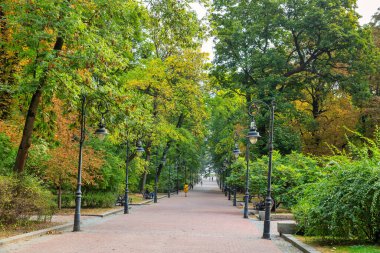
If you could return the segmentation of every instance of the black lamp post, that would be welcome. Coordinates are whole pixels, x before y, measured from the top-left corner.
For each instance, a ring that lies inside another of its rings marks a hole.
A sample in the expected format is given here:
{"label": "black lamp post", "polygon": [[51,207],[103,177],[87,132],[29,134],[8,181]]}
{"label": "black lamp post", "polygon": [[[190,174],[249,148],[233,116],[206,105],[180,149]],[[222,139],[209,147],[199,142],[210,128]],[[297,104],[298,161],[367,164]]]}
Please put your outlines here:
{"label": "black lamp post", "polygon": [[[258,109],[258,105],[261,104],[267,107],[270,112],[269,127],[270,125],[269,138],[269,146],[268,144],[269,150],[268,172],[267,179],[267,193],[265,201],[265,217],[264,222],[263,239],[271,239],[270,234],[270,212],[272,202],[271,193],[271,184],[272,162],[273,145],[274,125],[274,115],[275,103],[273,99],[270,104],[268,104],[260,100],[254,100],[250,107],[250,112],[249,113],[251,117],[252,115],[251,130],[253,125],[256,131],[256,126],[253,117],[254,116],[251,112],[252,108]],[[258,131],[257,134],[250,130],[248,136],[251,143],[256,143],[259,136]]]}
{"label": "black lamp post", "polygon": [[179,177],[178,173],[179,165],[178,161],[176,161],[176,192],[178,196],[179,192]]}
{"label": "black lamp post", "polygon": [[[82,193],[81,189],[82,183],[82,172],[83,150],[83,145],[85,140],[86,124],[86,114],[85,109],[87,100],[86,95],[82,94],[81,105],[81,129],[79,145],[79,159],[78,164],[77,185],[75,203],[75,207],[74,222],[73,231],[75,232],[80,231],[81,203]],[[101,119],[98,125],[99,128],[95,131],[95,135],[96,134],[100,140],[103,140],[108,133],[107,129],[105,127],[104,119],[104,115],[108,113],[108,108],[107,104],[101,101],[98,105],[98,110],[101,115]]]}
{"label": "black lamp post", "polygon": [[155,178],[154,193],[154,203],[157,203],[157,199],[158,187],[158,169],[156,165],[155,174]]}
{"label": "black lamp post", "polygon": [[[127,138],[126,145],[126,177],[125,186],[124,205],[124,214],[128,214],[129,212],[129,200],[129,167],[128,169],[129,162],[129,142]],[[142,146],[141,141],[138,141],[137,143],[136,150],[137,154],[140,154],[144,152],[144,148]]]}
{"label": "black lamp post", "polygon": [[[235,132],[234,141],[234,145],[233,154],[236,160],[238,158],[241,152],[239,148],[238,141],[239,136],[237,132]],[[233,206],[236,206],[236,184],[233,188]]]}
{"label": "black lamp post", "polygon": [[223,175],[224,181],[224,193],[227,198],[228,190],[228,185],[226,181],[227,176],[228,164],[227,159],[225,159],[223,163],[224,171]]}
{"label": "black lamp post", "polygon": [[244,218],[248,218],[248,209],[249,191],[249,142],[247,142],[246,151],[246,183],[245,181],[246,190],[244,200],[245,203],[244,208],[243,216]]}

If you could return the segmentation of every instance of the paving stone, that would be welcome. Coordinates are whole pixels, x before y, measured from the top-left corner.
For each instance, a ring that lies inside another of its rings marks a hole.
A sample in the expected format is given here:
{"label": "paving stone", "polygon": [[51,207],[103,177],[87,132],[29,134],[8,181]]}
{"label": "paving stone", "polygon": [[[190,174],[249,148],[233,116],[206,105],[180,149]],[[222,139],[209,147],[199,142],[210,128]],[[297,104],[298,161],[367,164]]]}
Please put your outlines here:
{"label": "paving stone", "polygon": [[112,252],[117,253],[122,252],[135,253],[204,253],[238,253],[279,253],[292,251],[284,251],[284,247],[274,240],[261,240],[262,230],[249,219],[243,219],[242,210],[232,206],[225,196],[217,187],[216,182],[203,180],[203,186],[197,186],[185,196],[181,192],[178,196],[174,194],[170,199],[166,198],[159,200],[159,203],[146,206],[134,207],[128,215],[119,214],[100,219],[86,220],[82,226],[82,232],[67,232],[55,235],[48,235],[28,241],[22,242],[2,248],[0,252],[31,253],[107,253]]}

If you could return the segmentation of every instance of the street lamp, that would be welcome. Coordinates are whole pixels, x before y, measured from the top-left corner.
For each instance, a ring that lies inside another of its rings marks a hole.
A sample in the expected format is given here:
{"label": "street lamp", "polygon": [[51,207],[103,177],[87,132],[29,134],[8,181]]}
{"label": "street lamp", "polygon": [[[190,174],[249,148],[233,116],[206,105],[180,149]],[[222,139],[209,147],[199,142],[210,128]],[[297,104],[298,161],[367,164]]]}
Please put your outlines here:
{"label": "street lamp", "polygon": [[224,192],[226,197],[227,197],[228,185],[226,181],[228,169],[228,162],[226,158],[223,163],[224,169],[224,176],[223,174],[224,182]]}
{"label": "street lamp", "polygon": [[[82,172],[83,150],[83,145],[85,140],[86,126],[86,113],[85,109],[87,100],[86,94],[82,94],[81,103],[81,117],[80,128],[79,153],[78,169],[77,180],[77,185],[75,203],[75,207],[74,222],[73,231],[75,232],[80,231],[80,221],[81,213],[80,215],[81,208],[82,190],[81,192],[82,180]],[[104,119],[104,115],[108,113],[108,105],[102,101],[98,102],[98,110],[101,115],[101,120],[98,125],[99,127],[95,132],[99,139],[103,140],[108,133],[107,129],[105,127]]]}
{"label": "street lamp", "polygon": [[[235,158],[238,159],[238,158],[241,153],[238,143],[238,139],[239,137],[238,132],[235,132],[234,141],[235,148],[233,149],[233,153]],[[233,197],[233,206],[236,206],[236,185],[234,185],[233,192],[234,196]]]}
{"label": "street lamp", "polygon": [[156,166],[155,173],[155,178],[154,193],[154,203],[157,203],[157,199],[158,187],[158,166]]}
{"label": "street lamp", "polygon": [[178,174],[179,164],[178,160],[176,160],[176,192],[178,196],[179,192],[179,176]]}
{"label": "street lamp", "polygon": [[[261,137],[257,131],[256,130],[256,124],[250,110],[248,115],[252,116],[252,120],[250,124],[250,128],[247,135],[247,139],[248,139],[246,147],[246,190],[245,197],[244,214],[244,218],[248,218],[248,213],[249,193],[249,148],[250,144],[256,144],[259,137],[260,138]],[[250,109],[251,110],[251,106]]]}
{"label": "street lamp", "polygon": [[[128,214],[129,212],[129,190],[129,167],[128,169],[129,161],[129,142],[127,137],[126,146],[126,177],[125,186],[124,205],[124,214]],[[137,142],[136,149],[137,154],[140,154],[144,152],[144,149],[140,140]]]}
{"label": "street lamp", "polygon": [[234,157],[237,159],[239,156],[241,152],[237,143],[235,143],[235,147],[233,151]]}
{"label": "street lamp", "polygon": [[250,129],[247,135],[247,137],[249,140],[251,144],[256,144],[258,139],[258,138],[262,137],[258,134],[260,133],[256,131],[256,124],[253,118],[250,125]]}
{"label": "street lamp", "polygon": [[256,125],[253,118],[254,116],[251,111],[254,108],[259,109],[258,105],[260,104],[265,106],[270,112],[269,124],[270,128],[269,135],[269,154],[267,182],[267,193],[265,201],[265,212],[264,227],[262,239],[271,239],[270,234],[270,212],[272,202],[271,193],[271,184],[272,162],[273,145],[274,125],[274,115],[275,103],[273,98],[271,102],[272,103],[268,104],[260,100],[254,100],[249,108],[249,113],[252,118],[251,128],[248,134],[248,137],[251,143],[256,143],[258,137],[260,137],[259,133],[256,130]]}

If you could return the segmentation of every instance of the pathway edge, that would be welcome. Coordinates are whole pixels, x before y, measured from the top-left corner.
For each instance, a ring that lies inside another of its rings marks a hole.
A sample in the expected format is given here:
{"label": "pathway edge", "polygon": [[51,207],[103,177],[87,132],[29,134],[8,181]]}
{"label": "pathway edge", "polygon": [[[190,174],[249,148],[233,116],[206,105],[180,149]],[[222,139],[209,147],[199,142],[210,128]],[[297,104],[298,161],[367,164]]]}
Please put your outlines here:
{"label": "pathway edge", "polygon": [[[64,224],[44,229],[18,235],[10,237],[4,239],[0,239],[0,246],[1,246],[19,241],[24,240],[35,238],[46,234],[53,231],[62,231],[72,227],[73,226],[73,222],[69,222],[69,223]],[[99,217],[103,218],[112,215],[120,213],[124,211],[123,207],[121,209],[110,211],[102,214],[96,215],[81,215],[84,216]],[[154,200],[149,200],[142,203],[136,204],[133,205],[143,205],[153,201]],[[160,199],[167,197],[168,196],[161,196],[157,198]]]}
{"label": "pathway edge", "polygon": [[294,246],[300,250],[305,253],[321,253],[321,252],[310,246],[300,241],[293,236],[294,235],[288,234],[282,234],[281,237],[285,239],[284,240],[290,243]]}
{"label": "pathway edge", "polygon": [[41,236],[53,231],[62,231],[72,227],[73,226],[73,222],[72,222],[52,227],[27,233],[22,234],[10,237],[3,239],[0,240],[0,246],[1,246],[19,241],[33,238]]}

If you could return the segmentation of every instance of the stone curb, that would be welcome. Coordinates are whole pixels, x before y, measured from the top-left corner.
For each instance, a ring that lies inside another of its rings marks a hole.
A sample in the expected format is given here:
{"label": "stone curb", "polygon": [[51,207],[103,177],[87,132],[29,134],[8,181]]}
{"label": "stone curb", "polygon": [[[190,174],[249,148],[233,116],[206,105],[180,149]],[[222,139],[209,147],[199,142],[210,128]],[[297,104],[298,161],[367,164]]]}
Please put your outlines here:
{"label": "stone curb", "polygon": [[287,241],[300,250],[305,253],[321,253],[321,252],[306,244],[300,241],[293,236],[294,235],[288,234],[282,234],[281,237],[282,237]]}
{"label": "stone curb", "polygon": [[67,223],[65,224],[48,228],[31,232],[23,234],[18,235],[4,239],[0,240],[0,246],[16,242],[22,240],[30,239],[33,238],[41,236],[53,231],[62,231],[72,227],[73,225],[73,223]]}
{"label": "stone curb", "polygon": [[[62,231],[72,227],[74,222],[70,222],[65,224],[48,228],[31,232],[18,235],[10,237],[3,239],[0,240],[0,246],[12,243],[23,240],[30,239],[41,236],[53,231]],[[123,207],[121,209],[110,211],[102,214],[96,215],[98,214],[81,215],[84,216],[98,217],[102,218],[119,213],[124,211]],[[153,201],[153,199],[151,200],[145,201],[141,203],[135,204],[132,205],[143,205]],[[158,197],[159,200],[168,196],[165,195],[163,196]]]}
{"label": "stone curb", "polygon": [[[135,206],[143,205],[153,202],[154,199],[150,199],[139,203],[133,203],[128,205],[137,205]],[[167,198],[167,195],[162,195],[164,196],[157,197],[157,199]]]}
{"label": "stone curb", "polygon": [[98,215],[86,215],[89,216],[95,216],[103,218],[104,217],[119,213],[124,211],[124,208],[121,208],[116,210],[110,211],[109,211],[105,213]]}

